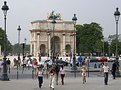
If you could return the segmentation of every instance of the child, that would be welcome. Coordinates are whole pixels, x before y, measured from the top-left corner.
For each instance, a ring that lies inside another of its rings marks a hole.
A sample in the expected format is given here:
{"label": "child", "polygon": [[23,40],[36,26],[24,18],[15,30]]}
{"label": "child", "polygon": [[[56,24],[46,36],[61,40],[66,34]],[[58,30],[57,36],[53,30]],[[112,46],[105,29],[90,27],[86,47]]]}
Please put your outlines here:
{"label": "child", "polygon": [[82,70],[81,68],[82,73],[83,85],[86,81],[86,67],[84,66],[82,66]]}

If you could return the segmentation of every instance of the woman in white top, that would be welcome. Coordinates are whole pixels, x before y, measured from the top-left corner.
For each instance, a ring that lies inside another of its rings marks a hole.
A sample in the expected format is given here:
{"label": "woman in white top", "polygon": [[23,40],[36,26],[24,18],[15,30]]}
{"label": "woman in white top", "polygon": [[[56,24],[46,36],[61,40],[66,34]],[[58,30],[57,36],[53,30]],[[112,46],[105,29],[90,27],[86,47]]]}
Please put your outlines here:
{"label": "woman in white top", "polygon": [[43,81],[43,71],[39,66],[37,73],[36,71],[36,75],[38,78],[39,84],[39,88],[41,88]]}
{"label": "woman in white top", "polygon": [[60,71],[61,79],[62,85],[64,85],[64,83],[65,71],[64,66],[62,64]]}
{"label": "woman in white top", "polygon": [[109,67],[107,63],[105,63],[103,67],[104,75],[104,81],[105,85],[108,85],[108,77]]}
{"label": "woman in white top", "polygon": [[50,69],[49,73],[50,77],[50,82],[49,85],[51,89],[52,87],[52,90],[54,90],[55,78],[55,67],[53,65]]}

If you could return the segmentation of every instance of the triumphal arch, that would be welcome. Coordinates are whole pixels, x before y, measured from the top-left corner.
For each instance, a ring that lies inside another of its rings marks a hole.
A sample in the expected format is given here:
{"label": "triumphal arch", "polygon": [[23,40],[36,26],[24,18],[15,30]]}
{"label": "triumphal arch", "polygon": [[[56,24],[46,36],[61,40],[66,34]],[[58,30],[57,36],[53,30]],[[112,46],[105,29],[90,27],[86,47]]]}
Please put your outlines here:
{"label": "triumphal arch", "polygon": [[[74,47],[74,26],[73,21],[69,20],[71,21],[65,21],[62,19],[60,14],[58,13],[54,14],[54,12],[51,13],[47,15],[47,19],[45,20],[39,20],[33,21],[31,22],[32,28],[30,31],[30,54],[33,54],[34,56],[38,56],[38,54],[41,54],[41,56],[51,56],[52,54],[53,49],[55,50],[55,54],[58,56],[68,56],[73,55]],[[50,17],[54,16],[52,15],[56,16],[56,22],[53,27],[52,18]]]}

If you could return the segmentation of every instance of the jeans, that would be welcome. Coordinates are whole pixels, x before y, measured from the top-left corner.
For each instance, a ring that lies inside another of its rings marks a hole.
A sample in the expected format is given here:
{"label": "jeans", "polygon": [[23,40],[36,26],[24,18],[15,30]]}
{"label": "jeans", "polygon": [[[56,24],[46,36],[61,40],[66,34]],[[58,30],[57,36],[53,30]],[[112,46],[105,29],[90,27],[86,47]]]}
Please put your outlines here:
{"label": "jeans", "polygon": [[54,88],[55,78],[55,76],[54,75],[50,75],[50,88]]}
{"label": "jeans", "polygon": [[114,80],[116,76],[116,72],[114,71],[112,71],[113,78]]}
{"label": "jeans", "polygon": [[43,77],[38,76],[39,86],[41,88],[43,81]]}
{"label": "jeans", "polygon": [[63,86],[64,84],[64,80],[65,74],[61,74],[61,80]]}
{"label": "jeans", "polygon": [[108,72],[104,72],[104,82],[106,86],[108,83]]}

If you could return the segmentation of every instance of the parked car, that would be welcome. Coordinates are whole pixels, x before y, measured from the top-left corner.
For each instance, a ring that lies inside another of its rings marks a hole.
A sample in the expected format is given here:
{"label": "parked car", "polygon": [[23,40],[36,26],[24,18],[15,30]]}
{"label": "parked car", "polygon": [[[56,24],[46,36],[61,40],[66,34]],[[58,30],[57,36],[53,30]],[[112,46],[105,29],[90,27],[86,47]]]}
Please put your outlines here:
{"label": "parked car", "polygon": [[68,66],[69,63],[65,61],[61,60],[57,60],[56,59],[55,64],[61,65]]}
{"label": "parked car", "polygon": [[99,60],[99,62],[103,62],[108,61],[107,57],[100,57]]}
{"label": "parked car", "polygon": [[45,62],[46,64],[47,62],[50,67],[52,64],[52,60],[51,59],[45,60],[46,59],[42,60],[39,62],[38,61],[38,66],[44,66]]}
{"label": "parked car", "polygon": [[99,62],[98,58],[92,57],[90,58],[90,62]]}
{"label": "parked car", "polygon": [[110,57],[108,61],[109,62],[114,62],[116,59],[116,57]]}

